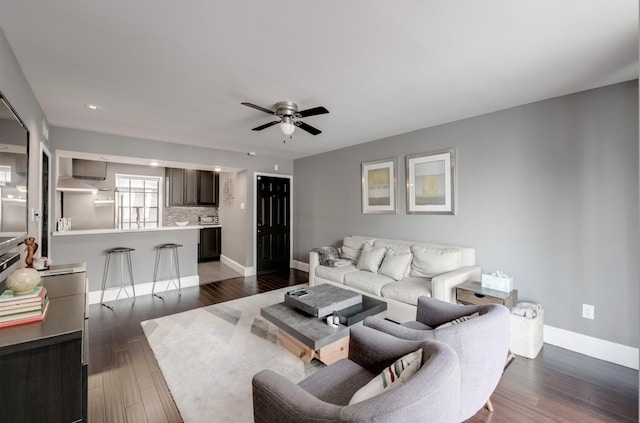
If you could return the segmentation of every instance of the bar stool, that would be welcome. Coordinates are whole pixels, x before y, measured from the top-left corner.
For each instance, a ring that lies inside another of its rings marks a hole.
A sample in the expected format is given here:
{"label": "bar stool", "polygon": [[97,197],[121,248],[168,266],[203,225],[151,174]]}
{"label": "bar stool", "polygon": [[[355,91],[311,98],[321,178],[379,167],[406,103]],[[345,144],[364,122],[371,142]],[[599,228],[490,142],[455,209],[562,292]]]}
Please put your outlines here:
{"label": "bar stool", "polygon": [[[164,292],[166,293],[172,283],[178,290],[179,295],[181,295],[181,286],[178,253],[178,247],[182,247],[182,245],[174,243],[164,243],[156,246],[156,257],[152,291],[152,295],[162,299],[165,299],[154,291],[157,280],[158,269],[162,251],[165,250],[169,252],[169,281]],[[175,269],[175,276],[177,279],[177,287],[174,278],[174,267]]]}
{"label": "bar stool", "polygon": [[[116,247],[105,251],[106,255],[105,267],[103,276],[101,297],[100,304],[112,310],[112,307],[104,303],[103,299],[107,281],[108,279],[109,265],[111,260],[111,256],[114,255],[119,256],[120,260],[120,286],[118,292],[114,301],[119,298],[120,292],[124,291],[125,295],[132,300],[132,305],[135,301],[135,291],[133,274],[132,270],[131,251],[135,251],[135,249],[126,247]],[[130,296],[126,290],[124,282],[124,260],[126,256],[129,275],[129,281],[133,292],[133,296]]]}

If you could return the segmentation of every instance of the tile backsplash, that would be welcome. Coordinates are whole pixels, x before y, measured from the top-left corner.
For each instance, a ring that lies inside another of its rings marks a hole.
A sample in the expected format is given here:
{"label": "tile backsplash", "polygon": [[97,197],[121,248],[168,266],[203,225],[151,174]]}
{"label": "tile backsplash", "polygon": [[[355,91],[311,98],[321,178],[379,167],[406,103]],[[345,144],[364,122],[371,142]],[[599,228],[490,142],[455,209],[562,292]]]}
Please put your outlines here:
{"label": "tile backsplash", "polygon": [[198,225],[198,216],[207,215],[218,216],[218,207],[170,207],[164,209],[163,224],[165,226],[174,226],[175,222],[188,221],[190,225]]}

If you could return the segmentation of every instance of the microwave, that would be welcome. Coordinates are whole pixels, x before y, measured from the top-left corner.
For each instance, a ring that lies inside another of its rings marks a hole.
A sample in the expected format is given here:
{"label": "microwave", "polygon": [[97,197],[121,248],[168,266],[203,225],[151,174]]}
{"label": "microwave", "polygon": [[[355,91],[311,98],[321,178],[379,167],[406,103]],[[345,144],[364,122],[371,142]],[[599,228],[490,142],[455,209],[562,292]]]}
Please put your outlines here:
{"label": "microwave", "polygon": [[202,225],[215,225],[219,224],[219,217],[217,216],[200,216],[199,219],[199,224]]}

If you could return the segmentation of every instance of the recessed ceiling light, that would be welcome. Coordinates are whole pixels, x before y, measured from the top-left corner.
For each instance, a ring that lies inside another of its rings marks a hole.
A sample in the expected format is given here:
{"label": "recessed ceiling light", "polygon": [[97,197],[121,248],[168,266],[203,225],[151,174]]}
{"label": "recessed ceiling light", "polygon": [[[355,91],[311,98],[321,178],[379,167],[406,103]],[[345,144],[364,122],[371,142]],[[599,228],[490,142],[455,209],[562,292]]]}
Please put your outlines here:
{"label": "recessed ceiling light", "polygon": [[100,106],[95,104],[86,104],[86,107],[92,110],[99,110],[100,108]]}
{"label": "recessed ceiling light", "polygon": [[159,166],[159,162],[157,161],[152,161],[148,164],[151,166]]}
{"label": "recessed ceiling light", "polygon": [[216,172],[220,172],[221,170],[222,169],[218,166],[216,166],[215,168],[214,166],[214,171]]}
{"label": "recessed ceiling light", "polygon": [[254,156],[257,154],[254,152],[248,152],[247,154],[250,156]]}

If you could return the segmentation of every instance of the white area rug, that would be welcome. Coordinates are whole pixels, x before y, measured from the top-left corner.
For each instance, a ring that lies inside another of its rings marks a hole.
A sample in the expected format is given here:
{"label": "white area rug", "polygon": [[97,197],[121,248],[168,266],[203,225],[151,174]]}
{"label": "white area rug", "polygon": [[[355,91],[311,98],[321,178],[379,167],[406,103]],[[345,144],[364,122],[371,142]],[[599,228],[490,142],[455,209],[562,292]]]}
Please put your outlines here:
{"label": "white area rug", "polygon": [[277,327],[260,317],[260,308],[283,301],[285,292],[295,287],[288,287],[273,291],[143,322],[141,324],[181,415],[186,423],[211,422],[253,422],[253,417],[251,380],[254,374],[264,369],[271,369],[297,383],[324,366],[315,360],[307,364],[303,363],[277,343]]}

